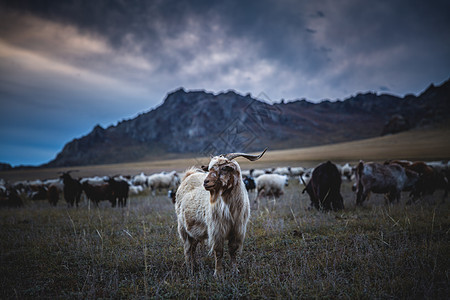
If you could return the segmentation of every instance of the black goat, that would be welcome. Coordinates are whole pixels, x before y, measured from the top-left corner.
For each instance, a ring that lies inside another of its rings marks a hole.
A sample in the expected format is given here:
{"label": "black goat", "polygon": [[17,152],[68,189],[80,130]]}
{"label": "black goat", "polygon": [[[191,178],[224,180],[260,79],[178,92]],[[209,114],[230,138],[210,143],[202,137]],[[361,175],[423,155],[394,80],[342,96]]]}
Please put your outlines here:
{"label": "black goat", "polygon": [[19,207],[23,206],[23,202],[16,189],[12,187],[8,187],[5,191],[5,192],[0,195],[0,207]]}
{"label": "black goat", "polygon": [[107,200],[114,204],[113,199],[112,191],[110,185],[107,183],[102,184],[98,185],[93,185],[87,182],[83,182],[82,186],[83,190],[85,193],[87,198],[94,203],[95,206],[98,207],[99,202],[105,200]]}
{"label": "black goat", "polygon": [[54,185],[52,185],[48,188],[47,192],[47,196],[48,200],[51,205],[56,206],[59,199],[59,192],[58,188]]}
{"label": "black goat", "polygon": [[304,189],[302,193],[307,192],[310,197],[311,205],[318,209],[325,210],[337,210],[344,209],[343,199],[340,193],[341,182],[341,174],[335,165],[329,161],[322,163],[314,169],[311,179]]}
{"label": "black goat", "polygon": [[245,185],[247,191],[250,192],[254,191],[256,187],[255,181],[253,177],[249,176],[243,176],[243,181]]}
{"label": "black goat", "polygon": [[126,205],[127,200],[129,191],[129,185],[125,180],[121,180],[121,179],[117,180],[113,178],[109,178],[108,181],[107,181],[111,189],[112,195],[112,205],[114,208],[117,202],[119,207],[125,207]]}
{"label": "black goat", "polygon": [[70,171],[68,172],[63,172],[61,176],[60,177],[63,181],[64,187],[63,189],[64,197],[69,207],[69,204],[72,208],[75,202],[77,208],[79,203],[82,191],[82,187],[80,182],[78,180],[74,179],[70,176]]}

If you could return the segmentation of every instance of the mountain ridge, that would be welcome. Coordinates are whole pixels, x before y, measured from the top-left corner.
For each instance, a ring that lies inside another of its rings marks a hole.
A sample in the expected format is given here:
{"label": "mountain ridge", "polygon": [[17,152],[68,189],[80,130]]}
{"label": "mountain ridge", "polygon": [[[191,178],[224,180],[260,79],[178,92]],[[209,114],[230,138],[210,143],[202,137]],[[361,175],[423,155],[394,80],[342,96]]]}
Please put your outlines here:
{"label": "mountain ridge", "polygon": [[450,80],[439,86],[431,85],[419,95],[406,95],[402,98],[389,94],[361,93],[343,100],[332,101],[326,100],[315,104],[304,99],[271,104],[253,98],[250,94],[241,95],[233,91],[216,94],[203,91],[186,91],[180,88],[168,94],[162,104],[131,119],[120,121],[117,125],[104,128],[98,125],[87,135],[74,139],[65,145],[55,158],[42,167],[53,167],[127,162],[158,158],[169,155],[207,155],[227,152],[256,151],[267,146],[273,149],[282,149],[320,145],[362,139],[421,127],[425,127],[448,122],[450,110]]}

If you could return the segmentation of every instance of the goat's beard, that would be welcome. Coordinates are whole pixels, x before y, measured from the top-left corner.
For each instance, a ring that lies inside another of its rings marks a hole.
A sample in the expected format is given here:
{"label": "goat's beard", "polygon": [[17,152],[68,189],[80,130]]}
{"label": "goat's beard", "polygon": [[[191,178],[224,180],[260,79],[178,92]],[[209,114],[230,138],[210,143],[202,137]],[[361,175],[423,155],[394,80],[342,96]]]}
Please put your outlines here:
{"label": "goat's beard", "polygon": [[215,190],[210,190],[210,203],[211,205],[215,204],[217,200],[221,193],[220,194],[220,190],[217,190],[213,189]]}

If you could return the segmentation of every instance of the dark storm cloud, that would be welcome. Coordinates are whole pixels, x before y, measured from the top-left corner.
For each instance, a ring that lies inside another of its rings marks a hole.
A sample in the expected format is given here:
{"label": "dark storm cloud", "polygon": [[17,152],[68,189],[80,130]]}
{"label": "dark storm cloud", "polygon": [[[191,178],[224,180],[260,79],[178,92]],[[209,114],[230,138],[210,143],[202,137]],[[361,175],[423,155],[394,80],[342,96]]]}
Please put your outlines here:
{"label": "dark storm cloud", "polygon": [[[128,49],[130,41],[138,44],[142,52],[148,53],[150,57],[165,60],[164,69],[173,70],[203,51],[217,38],[214,28],[218,27],[224,33],[224,37],[229,37],[246,40],[250,44],[257,46],[259,53],[255,53],[256,56],[278,61],[289,67],[293,65],[292,59],[302,54],[307,56],[308,60],[295,60],[305,66],[319,63],[314,52],[307,54],[304,47],[295,47],[302,43],[308,43],[304,20],[309,12],[303,6],[281,1],[223,1],[217,2],[205,1],[43,1],[38,4],[34,1],[17,1],[11,6],[54,21],[74,25],[82,31],[93,32],[106,38],[113,47]],[[193,33],[199,37],[198,45],[175,54],[167,52],[165,40],[176,38],[191,28],[192,23],[196,24],[197,31]]]}
{"label": "dark storm cloud", "polygon": [[[174,72],[191,60],[208,51],[208,46],[214,44],[217,38],[223,38],[226,46],[230,39],[244,40],[249,45],[253,45],[253,55],[259,59],[266,59],[291,72],[302,72],[312,76],[319,76],[330,68],[335,68],[330,62],[338,64],[337,68],[342,67],[339,60],[343,59],[339,54],[343,51],[348,58],[365,56],[374,66],[373,72],[382,72],[376,65],[386,63],[383,56],[390,55],[405,60],[415,59],[418,63],[427,64],[426,49],[429,43],[422,43],[424,37],[432,43],[443,44],[444,49],[432,49],[442,54],[449,53],[448,36],[450,6],[448,1],[435,1],[431,4],[421,1],[285,1],[267,1],[42,1],[14,1],[12,6],[60,22],[74,25],[82,31],[93,32],[102,36],[116,49],[133,52],[137,47],[149,60],[159,62],[156,69],[161,72]],[[167,40],[175,40],[183,35],[188,30],[197,37],[196,43],[188,47],[168,48]],[[339,78],[332,79],[337,85],[353,75],[351,68],[337,71]],[[218,36],[214,28],[218,28],[223,36]],[[405,57],[403,51],[414,54]],[[389,84],[380,81],[376,86]],[[335,50],[325,52],[317,49]],[[444,64],[449,65],[448,59]]]}

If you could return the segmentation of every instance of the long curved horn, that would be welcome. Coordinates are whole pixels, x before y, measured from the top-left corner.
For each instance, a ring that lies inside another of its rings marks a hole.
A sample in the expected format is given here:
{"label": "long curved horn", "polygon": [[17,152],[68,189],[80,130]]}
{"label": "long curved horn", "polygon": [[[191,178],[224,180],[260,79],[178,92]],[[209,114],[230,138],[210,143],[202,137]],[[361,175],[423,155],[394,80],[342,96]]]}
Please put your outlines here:
{"label": "long curved horn", "polygon": [[268,148],[266,147],[262,153],[258,155],[254,155],[243,153],[231,153],[224,155],[224,157],[230,160],[231,160],[237,157],[241,156],[251,161],[255,161],[261,158],[264,154]]}

